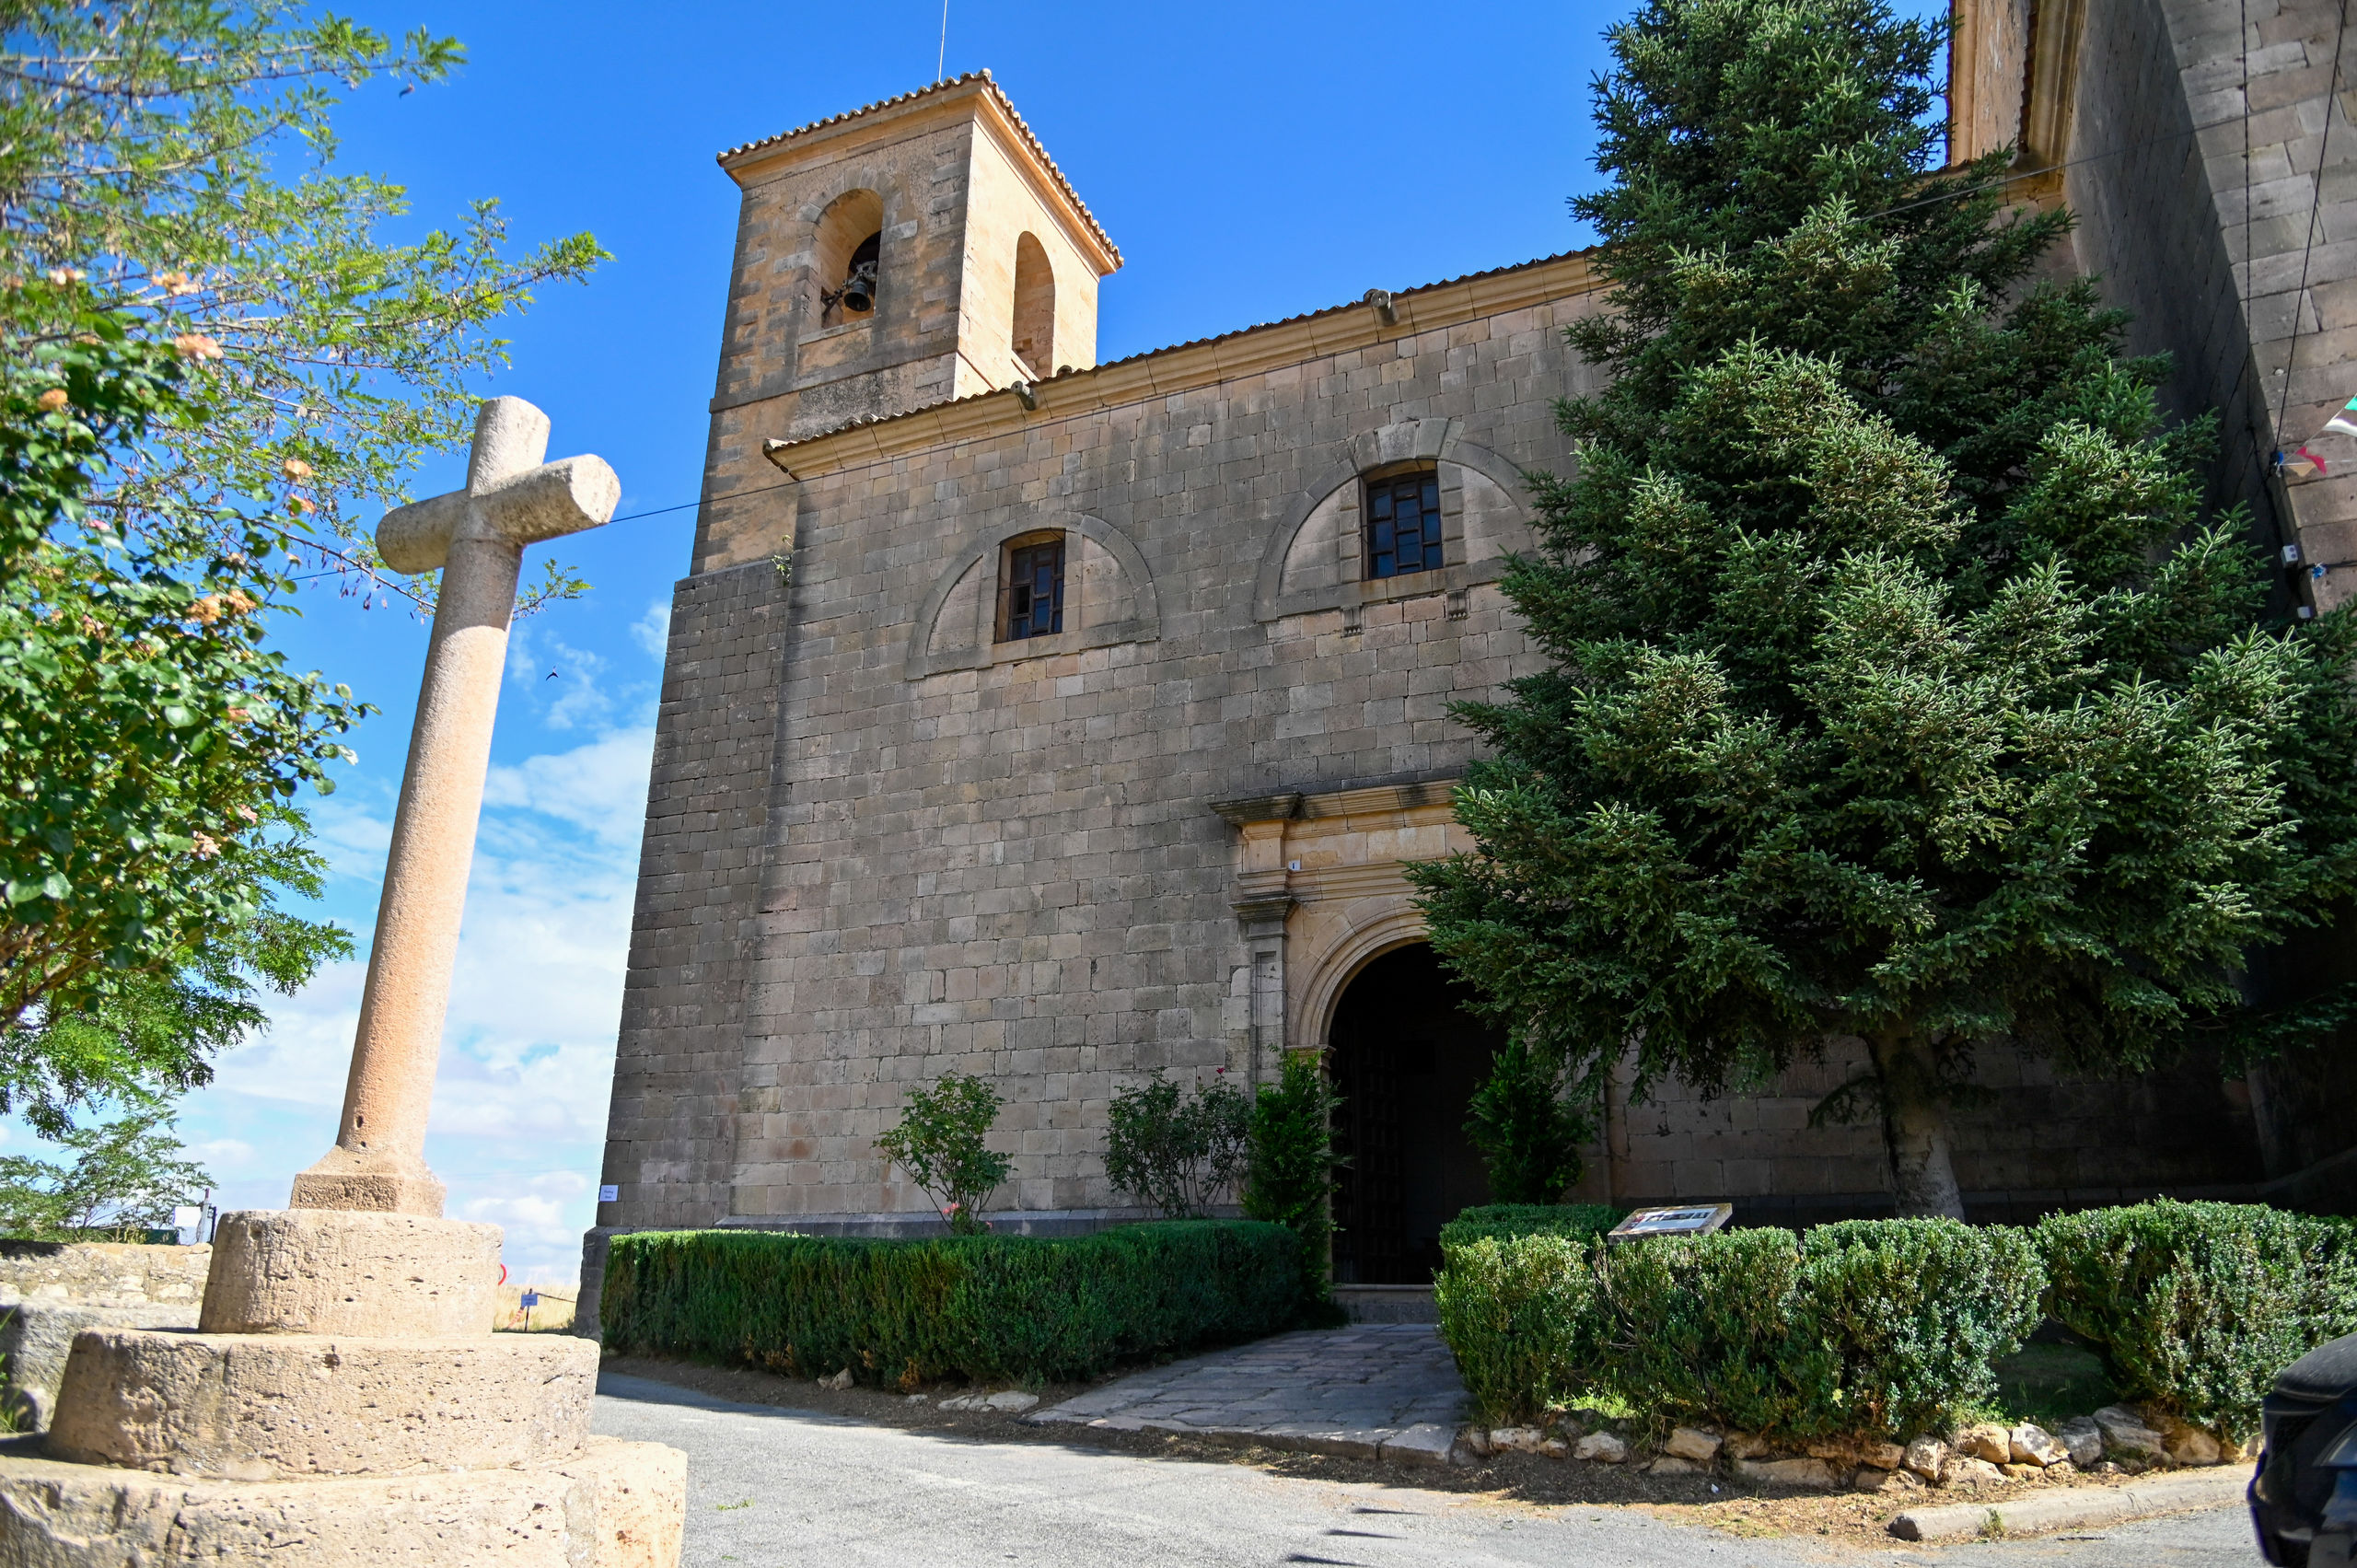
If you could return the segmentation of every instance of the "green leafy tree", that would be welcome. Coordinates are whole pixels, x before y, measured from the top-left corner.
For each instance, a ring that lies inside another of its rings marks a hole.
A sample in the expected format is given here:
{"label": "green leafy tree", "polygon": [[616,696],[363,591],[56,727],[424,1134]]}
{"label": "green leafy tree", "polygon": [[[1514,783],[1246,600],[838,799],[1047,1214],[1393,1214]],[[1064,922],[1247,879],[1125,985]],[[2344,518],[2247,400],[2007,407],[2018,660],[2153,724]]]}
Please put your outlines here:
{"label": "green leafy tree", "polygon": [[203,518],[148,513],[134,534],[87,505],[98,477],[138,457],[149,436],[202,415],[203,401],[182,389],[204,363],[133,335],[120,313],[92,308],[78,285],[38,281],[0,289],[0,312],[59,316],[78,300],[80,329],[0,369],[0,1108],[25,1110],[45,1132],[61,1128],[73,1107],[143,1090],[180,1090],[205,1080],[207,1055],[260,1024],[256,983],[288,992],[350,945],[340,930],[281,912],[278,896],[316,892],[319,865],[293,798],[300,786],[329,787],[329,764],[349,755],[339,738],[363,713],[346,690],[290,668],[264,636],[293,585],[271,563],[282,555],[277,524],[226,508]]}
{"label": "green leafy tree", "polygon": [[[582,279],[601,254],[586,234],[510,257],[496,206],[480,203],[458,228],[395,246],[376,232],[407,212],[401,187],[334,168],[333,105],[373,75],[429,84],[462,62],[457,43],[417,32],[402,42],[300,6],[178,0],[22,0],[0,31],[0,1104],[57,1128],[77,1104],[203,1082],[207,1056],[260,1022],[260,989],[289,990],[349,944],[339,931],[286,915],[276,900],[313,890],[319,867],[294,794],[319,786],[360,709],[345,689],[287,668],[263,635],[307,575],[368,597],[389,590],[429,607],[433,583],[388,581],[363,532],[430,453],[462,440],[475,413],[471,384],[505,363],[494,326],[545,282]],[[585,587],[554,565],[530,604]]]}
{"label": "green leafy tree", "polygon": [[[376,232],[409,212],[405,189],[372,175],[338,170],[331,114],[341,94],[378,77],[413,87],[440,80],[465,60],[457,41],[416,31],[399,42],[343,18],[276,0],[15,0],[0,35],[0,239],[17,275],[77,273],[99,309],[137,320],[139,336],[205,357],[202,415],[157,432],[89,502],[128,536],[151,517],[210,518],[221,494],[278,498],[288,544],[365,595],[389,586],[366,534],[427,455],[462,443],[473,421],[476,379],[505,366],[505,343],[490,330],[545,283],[583,279],[603,253],[582,233],[511,256],[496,203],[478,202],[457,227],[396,246]],[[83,331],[79,308],[11,313],[0,346],[7,363]],[[540,598],[583,587],[552,564]]]}
{"label": "green leafy tree", "polygon": [[1590,1124],[1565,1100],[1562,1059],[1515,1039],[1497,1053],[1492,1072],[1470,1098],[1465,1132],[1484,1159],[1492,1197],[1498,1204],[1555,1204],[1584,1172],[1579,1146],[1590,1134]]}
{"label": "green leafy tree", "polygon": [[1003,1104],[998,1093],[982,1078],[952,1072],[945,1074],[932,1088],[911,1091],[901,1122],[877,1140],[877,1147],[935,1202],[953,1234],[973,1234],[989,1228],[981,1217],[982,1204],[1011,1173],[1012,1159],[987,1147],[985,1141]]}
{"label": "green leafy tree", "polygon": [[214,1181],[200,1165],[186,1159],[168,1109],[149,1104],[136,1107],[112,1122],[58,1131],[52,1140],[76,1156],[70,1167],[24,1156],[0,1156],[0,1234],[11,1238],[58,1240],[92,1238],[135,1239],[145,1231],[168,1225],[174,1206],[193,1202]]}
{"label": "green leafy tree", "polygon": [[1316,1304],[1329,1298],[1334,1172],[1338,1164],[1332,1146],[1331,1121],[1341,1101],[1313,1053],[1288,1053],[1277,1083],[1260,1085],[1253,1100],[1248,1126],[1242,1206],[1248,1218],[1287,1225],[1301,1240],[1306,1299]]}
{"label": "green leafy tree", "polygon": [[1479,852],[1418,874],[1436,945],[1492,1010],[1591,1091],[1631,1051],[1640,1091],[1667,1074],[1709,1091],[1758,1085],[1841,1035],[1863,1040],[1868,1066],[1818,1110],[1880,1120],[1902,1214],[1960,1214],[1948,1125],[1982,1043],[2007,1039],[2098,1074],[2140,1070],[2205,1037],[2235,1051],[2267,1037],[2239,992],[2246,954],[2325,915],[2357,867],[2351,617],[2263,623],[2267,580],[2243,516],[2199,517],[2208,423],[2165,428],[2153,393],[2164,366],[2119,357],[2122,321],[2083,280],[2051,284],[2033,272],[2069,215],[1999,216],[2004,153],[1944,175],[1931,117],[1940,25],[1898,20],[1875,0],[1652,0],[1610,35],[1616,65],[1596,89],[1608,189],[1574,204],[1599,230],[1611,308],[1568,334],[1612,379],[1603,394],[1562,404],[1579,472],[1538,482],[1540,546],[1505,585],[1551,668],[1463,716],[1495,750],[1457,797]]}
{"label": "green leafy tree", "polygon": [[1201,1217],[1237,1179],[1245,1165],[1250,1105],[1223,1076],[1190,1092],[1159,1072],[1152,1079],[1116,1095],[1109,1107],[1106,1169],[1114,1189],[1143,1198],[1169,1218]]}

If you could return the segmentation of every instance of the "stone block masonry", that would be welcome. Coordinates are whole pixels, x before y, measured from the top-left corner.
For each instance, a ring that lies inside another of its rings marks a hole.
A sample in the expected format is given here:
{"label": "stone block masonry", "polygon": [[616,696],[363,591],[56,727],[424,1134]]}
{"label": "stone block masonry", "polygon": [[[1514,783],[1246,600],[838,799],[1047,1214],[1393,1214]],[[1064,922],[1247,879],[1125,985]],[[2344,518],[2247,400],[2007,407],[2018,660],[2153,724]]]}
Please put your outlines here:
{"label": "stone block masonry", "polygon": [[[592,1326],[604,1237],[620,1229],[737,1223],[862,1234],[927,1229],[931,1207],[874,1149],[911,1088],[955,1068],[990,1078],[1008,1100],[993,1141],[1014,1158],[1006,1225],[1041,1235],[1121,1216],[1101,1161],[1110,1097],[1152,1072],[1264,1079],[1285,1049],[1320,1049],[1351,976],[1423,931],[1401,865],[1469,847],[1448,805],[1476,748],[1451,711],[1542,665],[1499,588],[1507,558],[1536,542],[1526,471],[1573,470],[1553,404],[1602,385],[1562,331],[1606,304],[1589,257],[1563,256],[1365,300],[1107,365],[1092,365],[1095,287],[1119,257],[993,85],[965,77],[725,155],[746,199],[691,575],[677,588],[603,1180],[580,1318]],[[2270,362],[2252,345],[2234,215],[2221,215],[2212,109],[2223,0],[2121,0],[2117,6],[1974,0],[1971,136],[2025,145],[2024,201],[2068,200],[2084,215],[2072,256],[2136,316],[2128,346],[2171,353],[2170,412],[2223,408],[2230,437],[2211,500],[2255,504],[2263,533],[2287,504],[2249,452]],[[2079,1086],[1994,1050],[1982,1063],[1998,1098],[1959,1129],[1967,1184],[1989,1216],[2165,1191],[2247,1194],[2262,1173],[2249,1086],[2200,1066],[2125,1086]],[[1755,1097],[1614,1101],[1584,1197],[1729,1200],[1794,1221],[1875,1210],[1886,1179],[1870,1129],[1810,1127],[1806,1109],[1842,1077],[1840,1044]],[[2308,70],[2320,0],[2257,0],[2251,91],[2290,180],[2325,110]],[[1437,569],[1378,580],[1368,573],[1365,484],[1414,469],[1434,474],[1444,542]],[[828,215],[859,192],[884,214],[875,319],[850,331],[819,312]],[[1010,640],[1000,603],[1008,552],[1054,540],[1065,546],[1065,623],[1051,634]],[[1009,359],[1019,238],[1046,238],[1062,375]]]}

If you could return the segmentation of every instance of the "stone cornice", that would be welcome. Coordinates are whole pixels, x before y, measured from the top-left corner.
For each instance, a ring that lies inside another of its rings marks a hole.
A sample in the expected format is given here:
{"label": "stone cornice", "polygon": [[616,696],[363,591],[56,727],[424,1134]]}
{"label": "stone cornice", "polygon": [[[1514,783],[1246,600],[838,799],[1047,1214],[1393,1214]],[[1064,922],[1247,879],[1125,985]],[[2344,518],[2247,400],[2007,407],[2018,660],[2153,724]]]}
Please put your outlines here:
{"label": "stone cornice", "polygon": [[1212,804],[1211,810],[1238,828],[1256,823],[1330,819],[1406,812],[1426,807],[1451,807],[1460,780],[1446,779],[1380,785],[1314,794],[1286,793]]}
{"label": "stone cornice", "polygon": [[1361,349],[1603,288],[1608,283],[1584,250],[1388,296],[1389,316],[1373,301],[1359,302],[1060,375],[1028,388],[1029,405],[1013,389],[982,393],[793,442],[765,441],[762,450],[773,464],[801,480],[977,438],[999,436],[1038,423],[1121,407],[1201,389],[1324,355]]}

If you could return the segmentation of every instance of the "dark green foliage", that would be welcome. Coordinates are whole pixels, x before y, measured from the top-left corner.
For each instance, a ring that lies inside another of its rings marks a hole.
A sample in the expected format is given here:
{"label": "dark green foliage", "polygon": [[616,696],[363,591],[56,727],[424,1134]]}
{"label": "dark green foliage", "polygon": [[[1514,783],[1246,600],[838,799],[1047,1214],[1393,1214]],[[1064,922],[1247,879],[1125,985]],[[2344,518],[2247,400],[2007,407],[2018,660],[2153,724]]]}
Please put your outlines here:
{"label": "dark green foliage", "polygon": [[214,1182],[202,1167],[186,1159],[168,1109],[150,1107],[134,1111],[109,1124],[59,1130],[52,1139],[76,1156],[69,1167],[26,1156],[0,1156],[0,1237],[34,1240],[142,1240],[149,1230],[168,1225],[173,1207],[194,1202]]}
{"label": "dark green foliage", "polygon": [[987,1148],[984,1141],[1003,1103],[994,1089],[981,1078],[950,1072],[932,1088],[911,1091],[901,1122],[877,1141],[877,1147],[934,1199],[953,1233],[974,1234],[988,1228],[981,1216],[984,1201],[1008,1177],[1012,1159]]}
{"label": "dark green foliage", "polygon": [[1508,1239],[1527,1236],[1550,1235],[1587,1240],[1602,1237],[1626,1217],[1628,1211],[1611,1205],[1596,1204],[1554,1205],[1500,1203],[1466,1209],[1442,1227],[1439,1239],[1444,1249],[1482,1239]]}
{"label": "dark green foliage", "polygon": [[1245,1163],[1250,1112],[1248,1101],[1223,1078],[1190,1093],[1159,1072],[1151,1080],[1115,1096],[1110,1105],[1106,1165],[1108,1178],[1115,1189],[1144,1198],[1168,1218],[1202,1217],[1218,1194],[1235,1182]]}
{"label": "dark green foliage", "polygon": [[1501,1203],[1532,1205],[1550,1204],[1579,1179],[1585,1167],[1578,1147],[1591,1133],[1590,1124],[1564,1101],[1561,1055],[1535,1051],[1517,1037],[1496,1054],[1490,1076],[1477,1088],[1469,1103],[1465,1132],[1484,1159],[1491,1192]]}
{"label": "dark green foliage", "polygon": [[1283,1225],[1297,1236],[1305,1298],[1320,1304],[1329,1297],[1331,1199],[1336,1161],[1331,1145],[1332,1115],[1340,1103],[1320,1063],[1308,1053],[1287,1054],[1278,1084],[1259,1086],[1248,1124],[1243,1208],[1249,1219]]}
{"label": "dark green foliage", "polygon": [[1538,481],[1539,545],[1505,587],[1552,668],[1459,714],[1492,749],[1455,796],[1478,854],[1412,868],[1439,951],[1499,1019],[1590,1090],[1633,1043],[1638,1094],[1665,1075],[1719,1091],[1759,1084],[1841,1035],[1866,1042],[1868,1067],[1820,1109],[1883,1119],[1901,1212],[1960,1214],[1945,1108],[1971,1086],[1976,1045],[2010,1039],[2091,1072],[2139,1071],[2205,1036],[2236,1050],[2281,1041],[2238,989],[2247,953],[2318,919],[2357,887],[2357,708],[2351,691],[2352,616],[2261,625],[2266,571],[2240,517],[2197,515],[2207,428],[2164,429],[2153,393],[2162,366],[2119,357],[2123,322],[2084,285],[2034,282],[2034,268],[2068,217],[1999,218],[2001,155],[1942,176],[1931,99],[1940,27],[1898,20],[1876,0],[1651,0],[1612,34],[1617,67],[1596,89],[1608,190],[1578,204],[1599,229],[1617,308],[1571,329],[1573,344],[1614,376],[1608,390],[1560,410],[1580,452],[1577,477]]}
{"label": "dark green foliage", "polygon": [[2357,1224],[2287,1214],[2262,1206],[2161,1201],[2138,1205],[2048,1216],[2034,1231],[2050,1283],[2048,1311],[2102,1349],[2114,1383],[2126,1399],[2157,1405],[2237,1441],[2257,1430],[2258,1403],[2281,1369],[2322,1342],[2357,1330]]}
{"label": "dark green foliage", "polygon": [[2014,1351],[2038,1322],[2043,1275],[2026,1233],[1939,1220],[1855,1222],[1820,1227],[1804,1237],[1768,1228],[1619,1245],[1546,1235],[1445,1246],[1448,1264],[1438,1283],[1442,1330],[1478,1402],[1492,1420],[1534,1420],[1548,1408],[1601,1395],[1622,1401],[1654,1423],[1705,1422],[1792,1440],[1873,1436],[1902,1439],[1945,1424],[1995,1393],[1994,1360]]}
{"label": "dark green foliage", "polygon": [[2005,1422],[2030,1422],[2054,1432],[2068,1419],[2088,1414],[2119,1402],[2122,1396],[2109,1378],[2101,1355],[2073,1344],[2033,1342],[1994,1363],[1998,1382],[1996,1403]]}
{"label": "dark green foliage", "polygon": [[633,1234],[613,1239],[604,1279],[600,1318],[606,1345],[623,1352],[722,1357],[807,1377],[850,1367],[863,1383],[904,1388],[954,1375],[978,1380],[1063,1381],[1089,1378],[1123,1361],[1258,1337],[1294,1326],[1304,1307],[1298,1240],[1284,1226],[1242,1222],[1175,1221],[1118,1227],[1071,1240],[969,1235],[921,1241],[841,1239],[735,1230]]}

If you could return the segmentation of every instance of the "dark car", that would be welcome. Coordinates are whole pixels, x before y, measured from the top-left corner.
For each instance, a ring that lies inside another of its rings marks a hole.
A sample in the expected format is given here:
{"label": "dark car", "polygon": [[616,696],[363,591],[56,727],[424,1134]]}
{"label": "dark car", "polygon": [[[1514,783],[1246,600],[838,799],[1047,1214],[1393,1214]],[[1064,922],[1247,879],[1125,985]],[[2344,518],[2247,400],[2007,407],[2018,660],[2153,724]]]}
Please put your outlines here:
{"label": "dark car", "polygon": [[2269,1562],[2283,1568],[2351,1568],[2357,1558],[2351,1543],[2357,1539],[2357,1334],[2328,1342],[2282,1371],[2262,1406],[2263,1452],[2247,1494],[2261,1551]]}

